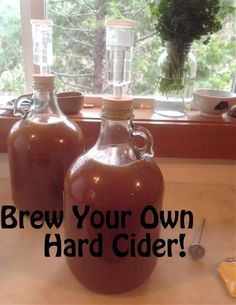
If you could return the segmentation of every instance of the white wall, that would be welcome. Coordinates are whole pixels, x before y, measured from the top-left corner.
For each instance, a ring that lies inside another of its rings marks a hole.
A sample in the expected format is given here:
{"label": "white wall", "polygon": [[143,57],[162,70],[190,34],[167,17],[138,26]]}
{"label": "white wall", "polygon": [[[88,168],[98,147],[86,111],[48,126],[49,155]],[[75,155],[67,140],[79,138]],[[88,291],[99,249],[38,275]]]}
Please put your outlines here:
{"label": "white wall", "polygon": [[[156,158],[157,163],[160,167],[165,179],[166,183],[192,183],[215,184],[223,184],[232,185],[236,186],[236,161],[226,160],[204,160],[182,159]],[[7,154],[0,154],[0,178],[9,178],[8,158]]]}

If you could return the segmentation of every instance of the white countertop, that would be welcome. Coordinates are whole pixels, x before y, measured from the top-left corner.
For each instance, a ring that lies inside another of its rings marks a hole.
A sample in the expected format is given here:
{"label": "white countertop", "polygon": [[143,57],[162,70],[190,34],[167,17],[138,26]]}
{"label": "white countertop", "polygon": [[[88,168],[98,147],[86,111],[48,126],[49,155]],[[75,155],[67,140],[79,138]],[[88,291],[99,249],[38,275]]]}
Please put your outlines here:
{"label": "white countertop", "polygon": [[[43,243],[45,233],[49,233],[47,229],[35,230],[29,227],[23,230],[17,229],[10,230],[0,229],[0,304],[140,304],[235,304],[235,299],[229,296],[222,280],[217,272],[217,267],[225,258],[236,254],[236,212],[235,187],[226,185],[194,184],[166,184],[164,210],[179,210],[184,209],[192,211],[194,216],[194,228],[186,231],[185,250],[191,242],[196,241],[202,219],[206,217],[206,224],[201,244],[206,248],[206,256],[200,261],[192,261],[188,254],[185,258],[180,258],[176,249],[172,258],[167,257],[159,258],[156,269],[148,280],[136,289],[127,293],[116,295],[102,295],[94,293],[81,286],[73,276],[66,265],[64,258],[44,258],[43,253]],[[12,204],[8,179],[0,179],[0,205]],[[179,232],[178,228],[171,232],[167,230],[162,230],[162,237],[178,236]]]}

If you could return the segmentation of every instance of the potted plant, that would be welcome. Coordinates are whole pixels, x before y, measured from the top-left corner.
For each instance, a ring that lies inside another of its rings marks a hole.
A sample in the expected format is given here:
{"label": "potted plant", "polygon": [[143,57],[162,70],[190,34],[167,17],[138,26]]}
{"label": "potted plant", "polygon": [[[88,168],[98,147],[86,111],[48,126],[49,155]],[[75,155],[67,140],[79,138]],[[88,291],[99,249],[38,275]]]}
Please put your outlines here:
{"label": "potted plant", "polygon": [[220,5],[220,0],[156,0],[151,3],[150,7],[151,13],[155,21],[155,25],[157,32],[166,48],[164,52],[160,57],[158,61],[158,81],[155,111],[161,114],[177,116],[185,115],[192,101],[193,88],[193,84],[196,73],[196,62],[191,50],[191,46],[194,41],[201,39],[204,44],[208,42],[211,34],[221,29],[221,23],[219,19]]}

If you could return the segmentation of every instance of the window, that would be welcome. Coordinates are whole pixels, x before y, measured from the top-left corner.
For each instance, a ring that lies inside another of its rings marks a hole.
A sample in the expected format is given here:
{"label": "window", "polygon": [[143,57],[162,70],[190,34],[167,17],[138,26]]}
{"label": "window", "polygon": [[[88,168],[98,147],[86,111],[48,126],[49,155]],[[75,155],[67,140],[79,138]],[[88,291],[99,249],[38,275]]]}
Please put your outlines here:
{"label": "window", "polygon": [[[136,31],[136,38],[133,62],[132,95],[154,95],[156,84],[156,61],[162,50],[160,39],[156,36],[154,21],[151,17],[149,9],[149,0],[118,1],[108,0],[12,0],[2,0],[0,6],[0,59],[0,92],[20,93],[24,92],[24,69],[26,73],[27,89],[31,88],[32,59],[31,50],[31,32],[29,18],[44,18],[44,8],[47,16],[54,21],[54,63],[52,69],[58,76],[58,90],[79,90],[85,93],[103,93],[105,89],[104,84],[105,38],[104,20],[112,18],[128,18],[136,20],[137,24]],[[197,75],[195,87],[209,87],[231,90],[232,75],[235,71],[236,61],[235,57],[236,49],[236,34],[235,17],[226,6],[229,5],[230,1],[223,1],[228,14],[224,20],[222,30],[212,36],[209,44],[204,46],[199,42],[194,43],[193,47],[198,64]],[[20,3],[23,28],[22,32],[24,56],[26,65],[25,70],[23,63],[20,23]]]}
{"label": "window", "polygon": [[20,9],[19,0],[1,0],[0,5],[0,92],[7,94],[22,93],[25,89],[25,80],[23,62],[21,36],[20,13]]}

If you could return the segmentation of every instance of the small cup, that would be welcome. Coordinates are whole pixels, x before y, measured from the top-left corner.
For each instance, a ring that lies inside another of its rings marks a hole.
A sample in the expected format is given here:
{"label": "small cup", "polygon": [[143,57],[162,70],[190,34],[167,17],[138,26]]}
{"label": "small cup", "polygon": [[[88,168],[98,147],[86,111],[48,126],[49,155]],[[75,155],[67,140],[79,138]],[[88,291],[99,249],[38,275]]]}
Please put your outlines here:
{"label": "small cup", "polygon": [[58,104],[63,113],[68,115],[73,114],[78,114],[81,110],[83,108],[84,100],[84,96],[82,93],[78,92],[63,92],[57,94]]}

